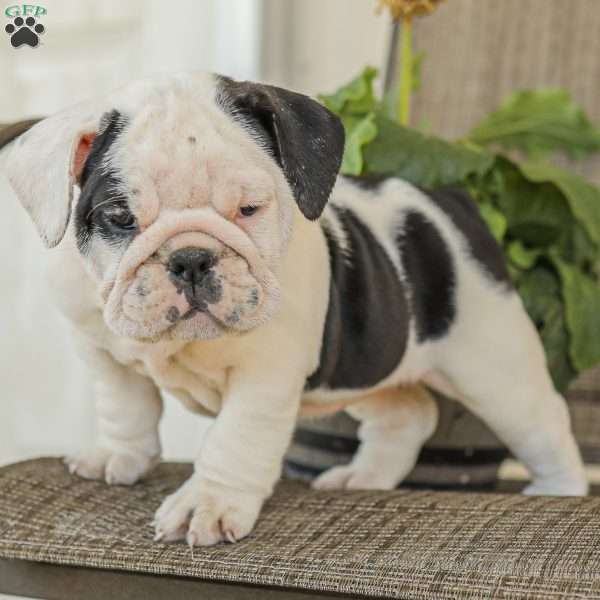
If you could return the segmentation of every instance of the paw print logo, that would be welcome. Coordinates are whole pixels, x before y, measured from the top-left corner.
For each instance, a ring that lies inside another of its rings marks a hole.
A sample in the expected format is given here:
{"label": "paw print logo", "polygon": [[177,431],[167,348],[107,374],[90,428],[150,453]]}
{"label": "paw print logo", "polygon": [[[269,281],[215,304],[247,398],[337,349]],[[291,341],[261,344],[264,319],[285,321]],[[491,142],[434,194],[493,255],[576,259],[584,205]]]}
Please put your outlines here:
{"label": "paw print logo", "polygon": [[19,16],[14,19],[12,23],[7,24],[5,28],[6,33],[10,35],[10,42],[13,47],[17,48],[23,45],[27,45],[33,48],[37,47],[39,43],[39,36],[45,32],[45,27],[40,23],[36,23],[36,19],[30,16],[25,19]]}

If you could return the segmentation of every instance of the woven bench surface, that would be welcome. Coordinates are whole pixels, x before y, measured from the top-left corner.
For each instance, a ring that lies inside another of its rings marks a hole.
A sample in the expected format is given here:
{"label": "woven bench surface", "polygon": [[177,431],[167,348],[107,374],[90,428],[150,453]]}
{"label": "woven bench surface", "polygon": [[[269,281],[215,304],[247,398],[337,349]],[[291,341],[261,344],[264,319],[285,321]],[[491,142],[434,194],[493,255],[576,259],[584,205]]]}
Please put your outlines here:
{"label": "woven bench surface", "polygon": [[296,482],[282,482],[267,504],[253,534],[241,542],[191,550],[184,543],[166,544],[152,542],[151,519],[162,498],[177,488],[192,471],[188,464],[161,464],[144,482],[131,487],[110,487],[102,483],[86,481],[70,476],[58,459],[40,459],[0,468],[0,557],[97,568],[159,574],[373,597],[422,599],[511,597],[545,598],[600,597],[600,498],[530,498],[514,495],[428,491],[390,492],[315,492]]}

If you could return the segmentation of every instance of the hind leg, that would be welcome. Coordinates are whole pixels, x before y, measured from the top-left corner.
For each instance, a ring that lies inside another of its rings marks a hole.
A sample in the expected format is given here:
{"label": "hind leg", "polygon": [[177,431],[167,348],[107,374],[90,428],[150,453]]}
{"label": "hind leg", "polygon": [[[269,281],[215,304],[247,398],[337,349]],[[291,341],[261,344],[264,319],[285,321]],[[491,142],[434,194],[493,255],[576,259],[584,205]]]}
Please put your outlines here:
{"label": "hind leg", "polygon": [[[458,325],[441,350],[439,363],[442,371],[456,391],[455,397],[485,422],[530,471],[533,480],[524,493],[529,494],[568,495],[585,495],[588,487],[579,451],[571,430],[570,419],[565,401],[555,389],[547,370],[545,356],[537,333],[523,309],[519,299],[515,296],[503,299],[494,306],[493,318],[473,318]],[[434,381],[428,381],[433,387],[437,387]]]}
{"label": "hind leg", "polygon": [[346,409],[349,414],[361,422],[358,432],[361,445],[349,465],[332,467],[314,480],[313,487],[319,489],[393,489],[406,477],[415,466],[419,452],[423,444],[433,433],[437,424],[438,411],[436,403],[427,391],[421,385],[383,390],[353,404]]}

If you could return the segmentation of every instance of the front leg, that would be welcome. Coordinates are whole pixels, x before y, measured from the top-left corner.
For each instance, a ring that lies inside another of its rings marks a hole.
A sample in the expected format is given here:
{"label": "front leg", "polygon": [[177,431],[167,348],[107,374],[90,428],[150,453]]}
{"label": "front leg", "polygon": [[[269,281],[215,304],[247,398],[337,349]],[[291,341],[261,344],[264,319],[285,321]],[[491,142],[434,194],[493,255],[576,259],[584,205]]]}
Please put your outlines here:
{"label": "front leg", "polygon": [[265,364],[233,369],[230,377],[221,412],[207,434],[199,457],[195,463],[194,474],[180,489],[165,499],[155,516],[156,539],[167,541],[186,539],[189,545],[210,545],[223,541],[234,542],[248,535],[254,526],[264,500],[272,493],[273,487],[280,475],[284,454],[290,442],[298,412],[304,379],[290,380],[289,370],[270,362],[265,372]]}
{"label": "front leg", "polygon": [[160,459],[161,450],[158,432],[158,425],[162,411],[162,401],[159,391],[151,380],[118,363],[105,350],[85,348],[85,358],[90,374],[94,379],[94,386],[97,420],[97,438],[92,447],[74,456],[65,459],[71,473],[90,479],[103,479],[110,484],[132,485],[151,469]]}

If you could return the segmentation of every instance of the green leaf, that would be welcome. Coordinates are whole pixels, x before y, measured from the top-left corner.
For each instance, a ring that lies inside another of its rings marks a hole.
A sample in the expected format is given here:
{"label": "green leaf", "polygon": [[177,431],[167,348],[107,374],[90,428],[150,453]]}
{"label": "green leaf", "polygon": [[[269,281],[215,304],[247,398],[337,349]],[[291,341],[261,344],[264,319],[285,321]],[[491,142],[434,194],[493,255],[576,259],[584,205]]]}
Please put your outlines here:
{"label": "green leaf", "polygon": [[573,229],[568,238],[571,245],[568,252],[563,253],[567,260],[583,267],[592,267],[600,258],[598,249],[591,240],[585,229],[577,224]]}
{"label": "green leaf", "polygon": [[438,138],[426,136],[419,132],[401,125],[378,113],[375,120],[378,135],[372,142],[364,147],[365,174],[384,176],[398,176],[418,186],[425,187],[434,187],[462,183],[471,174],[482,175],[493,163],[493,156],[487,153],[467,148],[463,145],[450,143]]}
{"label": "green leaf", "polygon": [[520,278],[517,288],[527,312],[539,331],[540,337],[545,350],[549,370],[556,387],[560,390],[564,390],[576,374],[569,356],[569,334],[567,330],[560,293],[560,283],[557,275],[548,268],[538,266],[531,270],[523,273]]}
{"label": "green leaf", "polygon": [[565,197],[574,216],[583,226],[592,240],[600,246],[600,189],[576,174],[563,170],[553,165],[543,163],[527,162],[520,164],[519,168],[529,181],[536,183],[549,183],[555,186]]}
{"label": "green leaf", "polygon": [[507,219],[508,233],[511,238],[520,240],[527,245],[533,247],[548,247],[559,240],[565,229],[572,226],[573,218],[567,202],[561,191],[551,184],[534,183],[527,178],[519,166],[505,157],[497,157],[495,167],[490,173],[483,185],[487,187],[495,200],[495,204]]}
{"label": "green leaf", "polygon": [[555,257],[554,262],[559,272],[562,283],[562,293],[565,304],[566,323],[570,334],[570,343],[569,347],[570,355],[573,364],[579,372],[600,363],[600,287],[596,281],[575,267]]}
{"label": "green leaf", "polygon": [[559,301],[550,306],[544,316],[544,324],[539,333],[545,351],[548,368],[551,376],[555,385],[560,392],[564,391],[576,376],[576,372],[571,362],[568,350],[569,346],[569,334],[566,326],[562,304]]}
{"label": "green leaf", "polygon": [[558,243],[553,248],[563,260],[576,265],[587,272],[599,261],[599,252],[597,247],[591,240],[585,229],[576,221],[571,228],[566,228]]}
{"label": "green leaf", "polygon": [[374,111],[377,105],[377,100],[374,94],[373,83],[378,74],[378,70],[373,67],[367,66],[360,75],[347,84],[341,87],[334,93],[330,95],[319,95],[319,98],[328,109],[340,115],[362,115]]}
{"label": "green leaf", "polygon": [[513,240],[508,246],[506,252],[509,259],[518,267],[522,269],[529,269],[534,266],[537,260],[543,253],[543,251],[539,249],[529,249],[519,240]]}
{"label": "green leaf", "polygon": [[518,288],[519,293],[521,294],[524,305],[528,313],[536,325],[542,324],[544,317],[554,304],[560,303],[560,281],[556,273],[547,266],[539,266],[524,274]]}
{"label": "green leaf", "polygon": [[507,261],[506,265],[509,273],[510,279],[515,285],[519,283],[521,279],[523,274],[523,270],[517,267],[509,261]]}
{"label": "green leaf", "polygon": [[468,138],[482,145],[497,145],[506,149],[520,149],[531,157],[539,158],[550,152],[561,151],[573,158],[582,158],[600,150],[600,131],[593,126],[583,111],[565,90],[560,89],[521,90],[511,96],[469,133]]}
{"label": "green leaf", "polygon": [[343,159],[341,169],[342,174],[349,175],[360,175],[363,170],[363,162],[362,149],[364,145],[372,141],[377,136],[377,128],[375,124],[375,117],[374,113],[369,113],[364,118],[348,117],[342,119],[346,132],[346,141]]}
{"label": "green leaf", "polygon": [[505,216],[500,211],[495,208],[491,202],[486,202],[479,204],[479,210],[481,215],[497,242],[502,242],[507,229],[507,222]]}

